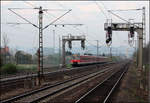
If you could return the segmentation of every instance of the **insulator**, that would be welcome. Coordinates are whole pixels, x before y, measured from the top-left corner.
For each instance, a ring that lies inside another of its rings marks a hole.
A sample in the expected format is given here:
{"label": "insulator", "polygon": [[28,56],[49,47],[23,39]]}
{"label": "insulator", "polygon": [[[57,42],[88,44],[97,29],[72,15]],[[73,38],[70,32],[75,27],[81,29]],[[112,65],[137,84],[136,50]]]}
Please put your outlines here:
{"label": "insulator", "polygon": [[130,27],[130,36],[131,38],[134,37],[134,27]]}
{"label": "insulator", "polygon": [[72,42],[70,41],[68,41],[68,45],[71,50],[72,48]]}
{"label": "insulator", "polygon": [[54,26],[57,27],[57,25]]}
{"label": "insulator", "polygon": [[81,46],[84,50],[85,48],[85,41],[83,39],[81,42]]}
{"label": "insulator", "polygon": [[64,27],[64,25],[61,26]]}

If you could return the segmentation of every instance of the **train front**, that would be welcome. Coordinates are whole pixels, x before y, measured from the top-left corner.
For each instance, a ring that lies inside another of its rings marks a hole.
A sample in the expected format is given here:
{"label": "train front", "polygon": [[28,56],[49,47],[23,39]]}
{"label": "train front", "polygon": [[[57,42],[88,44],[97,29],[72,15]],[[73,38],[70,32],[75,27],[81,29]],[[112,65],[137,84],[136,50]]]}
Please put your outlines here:
{"label": "train front", "polygon": [[79,66],[80,62],[80,56],[76,54],[74,55],[72,55],[71,64],[73,67]]}

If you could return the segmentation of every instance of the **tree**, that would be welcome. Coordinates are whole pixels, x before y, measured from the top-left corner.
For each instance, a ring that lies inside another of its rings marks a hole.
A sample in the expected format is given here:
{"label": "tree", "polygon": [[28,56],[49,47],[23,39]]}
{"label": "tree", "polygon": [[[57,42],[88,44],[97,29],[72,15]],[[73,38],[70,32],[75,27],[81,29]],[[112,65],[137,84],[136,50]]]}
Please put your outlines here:
{"label": "tree", "polygon": [[72,52],[68,51],[66,51],[66,56],[68,56],[72,55]]}
{"label": "tree", "polygon": [[103,53],[102,56],[105,56],[105,53]]}
{"label": "tree", "polygon": [[[1,56],[4,56],[2,57],[0,58],[4,60],[1,60],[5,63],[7,63],[7,55],[8,51],[7,50],[9,42],[9,41],[8,37],[6,33],[3,33],[2,41],[4,49],[3,48],[4,52],[3,55],[1,52]],[[2,48],[1,47],[1,49],[2,49]]]}
{"label": "tree", "polygon": [[17,51],[15,55],[16,63],[19,64],[31,64],[32,62],[32,55],[24,52],[22,51]]}
{"label": "tree", "polygon": [[9,39],[6,33],[3,33],[3,44],[4,48],[8,47],[9,41]]}

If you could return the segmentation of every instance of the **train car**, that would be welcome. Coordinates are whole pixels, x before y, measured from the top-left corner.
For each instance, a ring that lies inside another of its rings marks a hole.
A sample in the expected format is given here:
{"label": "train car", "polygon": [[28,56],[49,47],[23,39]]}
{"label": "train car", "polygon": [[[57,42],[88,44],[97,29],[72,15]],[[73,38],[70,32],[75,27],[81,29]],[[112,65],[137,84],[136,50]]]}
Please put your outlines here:
{"label": "train car", "polygon": [[84,55],[80,55],[82,56],[77,55],[73,55],[71,62],[72,66],[74,67],[78,66],[82,66],[95,64],[99,64],[102,63],[100,64],[105,63],[111,60],[107,57],[101,56]]}

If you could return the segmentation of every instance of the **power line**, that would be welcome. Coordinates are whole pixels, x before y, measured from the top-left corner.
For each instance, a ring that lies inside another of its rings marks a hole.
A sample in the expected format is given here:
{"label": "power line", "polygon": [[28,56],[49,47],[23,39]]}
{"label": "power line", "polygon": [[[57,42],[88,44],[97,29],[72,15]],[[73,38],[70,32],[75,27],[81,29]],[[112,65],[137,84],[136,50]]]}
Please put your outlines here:
{"label": "power line", "polygon": [[71,9],[59,17],[57,18],[49,24],[42,29],[44,30],[45,29],[52,24],[64,16],[71,11]]}
{"label": "power line", "polygon": [[24,0],[23,1],[23,2],[29,5],[34,8],[36,7],[36,6]]}
{"label": "power line", "polygon": [[[131,22],[127,20],[116,14],[111,11],[113,10],[108,10],[108,12],[109,12],[120,19],[130,24],[131,24]],[[137,27],[139,27],[135,24],[132,24]]]}
{"label": "power line", "polygon": [[109,12],[117,17],[122,20],[128,22],[126,23],[131,23],[129,21],[116,14],[115,14],[109,10],[107,11]]}
{"label": "power line", "polygon": [[95,47],[97,47],[97,46],[93,44],[86,40],[87,43]]}
{"label": "power line", "polygon": [[[74,27],[76,30],[82,33],[84,33],[84,31],[76,27]],[[63,9],[67,9],[59,2],[57,2],[59,6],[63,8]],[[70,15],[76,20],[78,20],[78,17],[75,15]],[[89,36],[92,37],[93,38],[93,36]],[[75,19],[75,17],[76,17],[76,18]],[[92,32],[92,34],[93,34],[93,33]],[[93,39],[93,40],[94,40],[95,39]]]}
{"label": "power line", "polygon": [[123,10],[123,9],[111,10],[112,11],[132,11],[139,10],[143,10],[139,8],[140,9],[127,9]]}
{"label": "power line", "polygon": [[106,11],[108,10],[104,4],[103,2],[100,2],[103,6]]}
{"label": "power line", "polygon": [[[76,15],[72,15],[71,15],[73,19],[74,17],[74,20],[79,20],[79,19]],[[64,9],[66,9],[66,7],[65,7],[59,2],[56,3]],[[75,27],[73,28],[83,33],[83,30],[81,30],[78,28]]]}
{"label": "power line", "polygon": [[8,8],[8,10],[9,10],[24,20],[30,24],[37,28],[39,28],[39,27],[28,20],[22,16],[12,10],[14,8]]}
{"label": "power line", "polygon": [[[56,17],[56,16],[51,14],[48,12],[45,13],[52,15],[55,19]],[[78,30],[79,32],[80,30],[78,28],[74,27],[74,29]],[[54,25],[56,24],[52,24],[50,25]],[[60,21],[62,21],[61,19]],[[72,27],[71,29],[73,29]],[[82,33],[83,33],[83,32],[82,31]]]}
{"label": "power line", "polygon": [[100,5],[95,1],[95,3],[99,9],[101,11],[102,11],[103,15],[108,19],[108,17],[107,16],[103,10],[104,9],[101,9]]}

